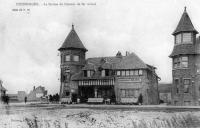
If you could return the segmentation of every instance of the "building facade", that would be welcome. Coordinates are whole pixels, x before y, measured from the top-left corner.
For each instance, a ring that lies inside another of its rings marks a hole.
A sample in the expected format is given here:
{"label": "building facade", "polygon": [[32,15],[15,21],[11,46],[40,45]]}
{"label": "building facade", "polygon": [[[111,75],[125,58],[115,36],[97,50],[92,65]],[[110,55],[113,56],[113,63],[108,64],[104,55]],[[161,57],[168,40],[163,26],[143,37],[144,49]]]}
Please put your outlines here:
{"label": "building facade", "polygon": [[45,87],[40,86],[39,85],[36,89],[34,85],[32,92],[31,90],[30,92],[27,96],[27,101],[41,101],[43,97],[46,97],[47,95],[47,90],[45,90]]}
{"label": "building facade", "polygon": [[185,8],[185,9],[179,22],[178,25],[172,35],[174,36],[174,47],[172,52],[170,56],[171,59],[172,57],[172,75],[173,79],[172,90],[172,104],[177,105],[199,105],[199,100],[200,80],[200,42],[199,38],[195,38],[198,33],[199,32],[195,29]]}
{"label": "building facade", "polygon": [[60,88],[60,92],[61,102],[68,99],[74,101],[78,98],[82,103],[91,102],[101,102],[106,101],[120,103],[137,103],[138,99],[142,97],[143,104],[158,104],[159,100],[158,87],[158,80],[159,78],[155,72],[156,68],[143,62],[136,54],[127,52],[124,57],[119,51],[115,56],[109,57],[98,57],[90,58],[86,59],[86,54],[87,50],[82,43],[74,29],[74,27],[72,24],[72,29],[62,45],[59,49],[60,53],[61,61],[60,67],[61,71],[61,77],[60,81],[61,83]]}

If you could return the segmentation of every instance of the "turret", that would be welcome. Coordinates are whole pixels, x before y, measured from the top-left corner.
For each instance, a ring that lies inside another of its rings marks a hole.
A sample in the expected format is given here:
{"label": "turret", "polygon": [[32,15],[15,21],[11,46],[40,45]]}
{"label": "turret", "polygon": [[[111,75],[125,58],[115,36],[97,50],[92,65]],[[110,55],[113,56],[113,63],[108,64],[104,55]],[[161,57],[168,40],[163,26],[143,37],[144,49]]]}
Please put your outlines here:
{"label": "turret", "polygon": [[87,50],[84,46],[82,42],[76,32],[74,28],[74,25],[72,25],[72,28],[70,32],[62,45],[58,50],[60,51],[61,65],[60,63],[61,73],[61,80],[60,78],[61,84],[61,90],[60,88],[61,93],[60,93],[62,98],[62,95],[66,95],[70,93],[67,92],[70,92],[70,86],[71,76],[80,71],[82,71],[81,70],[85,64],[85,54],[87,51]]}
{"label": "turret", "polygon": [[174,37],[174,47],[172,52],[169,57],[172,58],[172,75],[173,79],[172,94],[173,104],[176,105],[194,105],[196,104],[197,96],[195,90],[196,89],[195,84],[195,75],[196,71],[195,67],[196,59],[196,52],[195,48],[196,44],[196,34],[198,34],[197,30],[194,27],[187,12],[185,7],[184,11],[180,20],[175,30],[172,34]]}

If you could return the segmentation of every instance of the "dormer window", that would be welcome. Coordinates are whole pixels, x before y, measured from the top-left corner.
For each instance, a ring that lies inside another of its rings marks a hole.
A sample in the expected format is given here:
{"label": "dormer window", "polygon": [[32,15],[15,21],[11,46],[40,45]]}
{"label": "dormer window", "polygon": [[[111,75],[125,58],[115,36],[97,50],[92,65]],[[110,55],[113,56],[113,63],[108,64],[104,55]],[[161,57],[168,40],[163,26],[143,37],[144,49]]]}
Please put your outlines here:
{"label": "dormer window", "polygon": [[94,75],[94,71],[92,70],[84,70],[84,77],[92,77]]}
{"label": "dormer window", "polygon": [[90,70],[88,70],[87,73],[87,77],[91,77]]}
{"label": "dormer window", "polygon": [[84,72],[84,77],[87,77],[87,70],[82,71]]}
{"label": "dormer window", "polygon": [[176,35],[175,38],[175,44],[188,43],[192,43],[192,33],[186,32],[188,33],[184,32],[186,33],[181,33]]}
{"label": "dormer window", "polygon": [[101,71],[101,75],[102,77],[109,76],[109,69],[105,69]]}
{"label": "dormer window", "polygon": [[175,42],[176,44],[180,44],[181,42],[181,34],[180,34],[176,35],[175,39],[176,38]]}
{"label": "dormer window", "polygon": [[183,43],[191,43],[192,39],[192,34],[190,33],[183,33]]}
{"label": "dormer window", "polygon": [[102,70],[101,72],[101,76],[104,77],[105,75],[105,70]]}

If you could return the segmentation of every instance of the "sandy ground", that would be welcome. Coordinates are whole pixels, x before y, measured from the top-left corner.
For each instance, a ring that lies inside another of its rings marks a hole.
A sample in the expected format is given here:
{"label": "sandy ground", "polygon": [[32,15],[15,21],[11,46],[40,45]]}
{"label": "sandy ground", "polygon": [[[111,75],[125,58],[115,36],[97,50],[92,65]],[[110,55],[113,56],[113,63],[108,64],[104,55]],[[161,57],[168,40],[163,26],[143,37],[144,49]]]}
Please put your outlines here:
{"label": "sandy ground", "polygon": [[[30,104],[18,103],[20,104],[0,105],[0,128],[158,128],[165,127],[167,128],[172,127],[170,128],[177,127],[196,127],[200,126],[200,111],[194,110],[194,109],[199,107],[192,106],[194,107],[179,107],[155,106],[137,106],[121,105],[123,106],[117,105],[118,106],[112,105],[67,105],[51,104],[47,105],[35,104]],[[175,109],[175,111],[169,111],[164,111],[168,108]],[[181,108],[188,108],[183,111],[176,111]],[[145,109],[136,109],[139,107],[143,107]],[[163,109],[156,109],[161,108]]]}

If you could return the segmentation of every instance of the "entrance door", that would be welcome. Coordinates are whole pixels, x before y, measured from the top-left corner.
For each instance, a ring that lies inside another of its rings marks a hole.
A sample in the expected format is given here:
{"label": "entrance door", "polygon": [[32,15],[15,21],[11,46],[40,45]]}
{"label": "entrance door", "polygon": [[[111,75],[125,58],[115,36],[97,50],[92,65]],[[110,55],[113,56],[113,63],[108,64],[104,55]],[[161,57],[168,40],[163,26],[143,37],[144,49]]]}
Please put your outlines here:
{"label": "entrance door", "polygon": [[90,86],[82,86],[84,87],[79,87],[78,90],[79,90],[79,94],[78,94],[80,98],[80,102],[82,103],[86,103],[89,97],[90,98],[94,98],[94,87]]}
{"label": "entrance door", "polygon": [[73,93],[72,94],[72,102],[77,102],[77,94]]}

